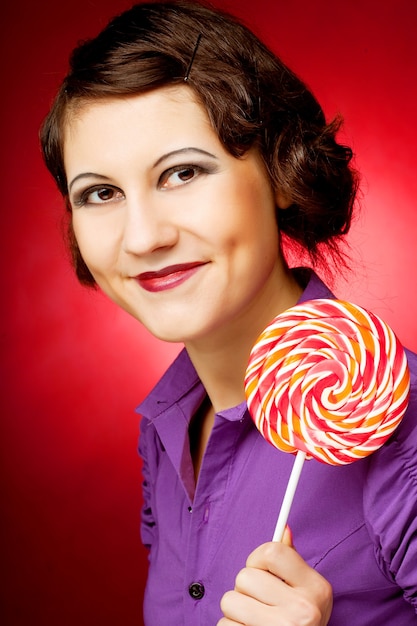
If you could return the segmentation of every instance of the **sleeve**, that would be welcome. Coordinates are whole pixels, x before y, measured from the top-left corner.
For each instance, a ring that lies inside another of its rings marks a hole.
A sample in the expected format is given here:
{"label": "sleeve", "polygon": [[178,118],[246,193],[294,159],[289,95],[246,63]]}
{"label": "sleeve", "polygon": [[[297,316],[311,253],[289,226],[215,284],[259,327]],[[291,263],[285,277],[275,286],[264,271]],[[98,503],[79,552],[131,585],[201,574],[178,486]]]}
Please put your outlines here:
{"label": "sleeve", "polygon": [[138,452],[142,460],[142,472],[143,480],[142,484],[143,502],[141,514],[141,525],[140,529],[142,542],[148,548],[152,546],[155,530],[155,523],[152,504],[153,499],[152,492],[152,468],[155,464],[155,460],[152,457],[151,435],[151,428],[148,420],[142,417],[140,424],[140,432]]}
{"label": "sleeve", "polygon": [[417,614],[417,358],[412,354],[410,365],[416,366],[411,371],[412,384],[408,409],[397,430],[388,442],[372,457],[364,497],[364,505],[370,533],[374,541],[375,555],[382,571],[388,579],[395,582],[403,591],[403,596],[414,608]]}

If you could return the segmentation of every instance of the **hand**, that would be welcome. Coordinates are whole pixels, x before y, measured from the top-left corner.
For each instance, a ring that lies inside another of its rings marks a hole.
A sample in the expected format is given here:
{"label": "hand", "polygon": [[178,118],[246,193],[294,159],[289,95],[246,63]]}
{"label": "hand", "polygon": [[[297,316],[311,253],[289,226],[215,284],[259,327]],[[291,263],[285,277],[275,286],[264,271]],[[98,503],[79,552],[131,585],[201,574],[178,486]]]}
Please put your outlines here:
{"label": "hand", "polygon": [[249,556],[245,568],[237,574],[234,590],[226,593],[221,600],[221,606],[224,616],[216,626],[234,626],[238,625],[253,626],[325,626],[329,621],[332,608],[332,590],[328,581],[306,564],[292,546],[289,534],[287,530],[282,543],[272,542],[261,545]]}

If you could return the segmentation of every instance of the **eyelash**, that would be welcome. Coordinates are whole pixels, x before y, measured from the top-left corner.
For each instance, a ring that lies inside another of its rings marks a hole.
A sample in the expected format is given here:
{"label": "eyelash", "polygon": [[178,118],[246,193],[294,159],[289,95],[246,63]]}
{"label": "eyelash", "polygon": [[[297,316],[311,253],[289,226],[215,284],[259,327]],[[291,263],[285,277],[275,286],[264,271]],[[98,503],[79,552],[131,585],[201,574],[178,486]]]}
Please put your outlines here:
{"label": "eyelash", "polygon": [[74,207],[81,207],[89,205],[96,206],[104,205],[111,201],[111,199],[106,201],[98,202],[89,202],[88,199],[93,193],[103,191],[114,191],[115,193],[120,192],[123,196],[123,192],[119,189],[110,185],[95,185],[84,190],[79,193],[73,203]]}
{"label": "eyelash", "polygon": [[172,175],[177,173],[193,171],[195,175],[191,179],[183,181],[178,184],[173,186],[173,188],[180,187],[184,185],[188,184],[197,177],[202,174],[212,172],[212,168],[206,166],[191,164],[187,164],[185,165],[181,165],[175,166],[163,172],[158,181],[158,188],[165,190],[169,189],[169,186],[164,189],[164,185]]}
{"label": "eyelash", "polygon": [[[181,187],[190,183],[201,175],[212,173],[216,170],[216,166],[206,165],[187,164],[175,166],[164,171],[158,179],[157,187],[162,191],[167,191]],[[102,206],[115,200],[112,198],[98,202],[91,202],[87,199],[95,192],[113,191],[115,194],[120,193],[123,199],[124,197],[122,190],[111,185],[95,185],[80,192],[73,201],[73,205],[78,208],[86,206]],[[189,180],[185,180],[179,183],[164,187],[167,183],[172,175],[182,172],[189,172],[192,171],[193,175]]]}

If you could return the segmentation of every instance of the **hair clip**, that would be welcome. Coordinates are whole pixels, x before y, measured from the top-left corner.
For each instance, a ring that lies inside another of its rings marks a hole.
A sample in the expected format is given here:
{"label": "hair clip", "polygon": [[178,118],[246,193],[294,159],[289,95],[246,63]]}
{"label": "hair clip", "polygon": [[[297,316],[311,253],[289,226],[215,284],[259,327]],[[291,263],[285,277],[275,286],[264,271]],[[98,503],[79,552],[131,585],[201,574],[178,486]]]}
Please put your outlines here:
{"label": "hair clip", "polygon": [[187,82],[189,78],[192,66],[202,37],[202,34],[200,33],[197,38],[196,42],[191,59],[188,66],[184,79],[184,82]]}

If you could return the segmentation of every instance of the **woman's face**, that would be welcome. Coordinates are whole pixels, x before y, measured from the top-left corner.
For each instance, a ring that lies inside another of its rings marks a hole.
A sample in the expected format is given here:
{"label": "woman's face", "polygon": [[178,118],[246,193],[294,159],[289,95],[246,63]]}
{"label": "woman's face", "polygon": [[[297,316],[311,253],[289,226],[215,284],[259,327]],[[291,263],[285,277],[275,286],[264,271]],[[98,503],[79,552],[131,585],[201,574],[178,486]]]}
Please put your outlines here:
{"label": "woman's face", "polygon": [[251,320],[258,320],[260,328],[273,317],[282,294],[282,280],[286,273],[280,254],[275,214],[276,199],[261,159],[256,150],[251,150],[241,159],[234,158],[225,150],[211,126],[204,108],[196,102],[192,90],[185,86],[159,89],[144,95],[87,103],[71,115],[65,131],[64,155],[75,234],[82,256],[99,286],[110,298],[140,321],[156,336],[168,341],[188,342],[223,336],[240,321],[242,329]]}

